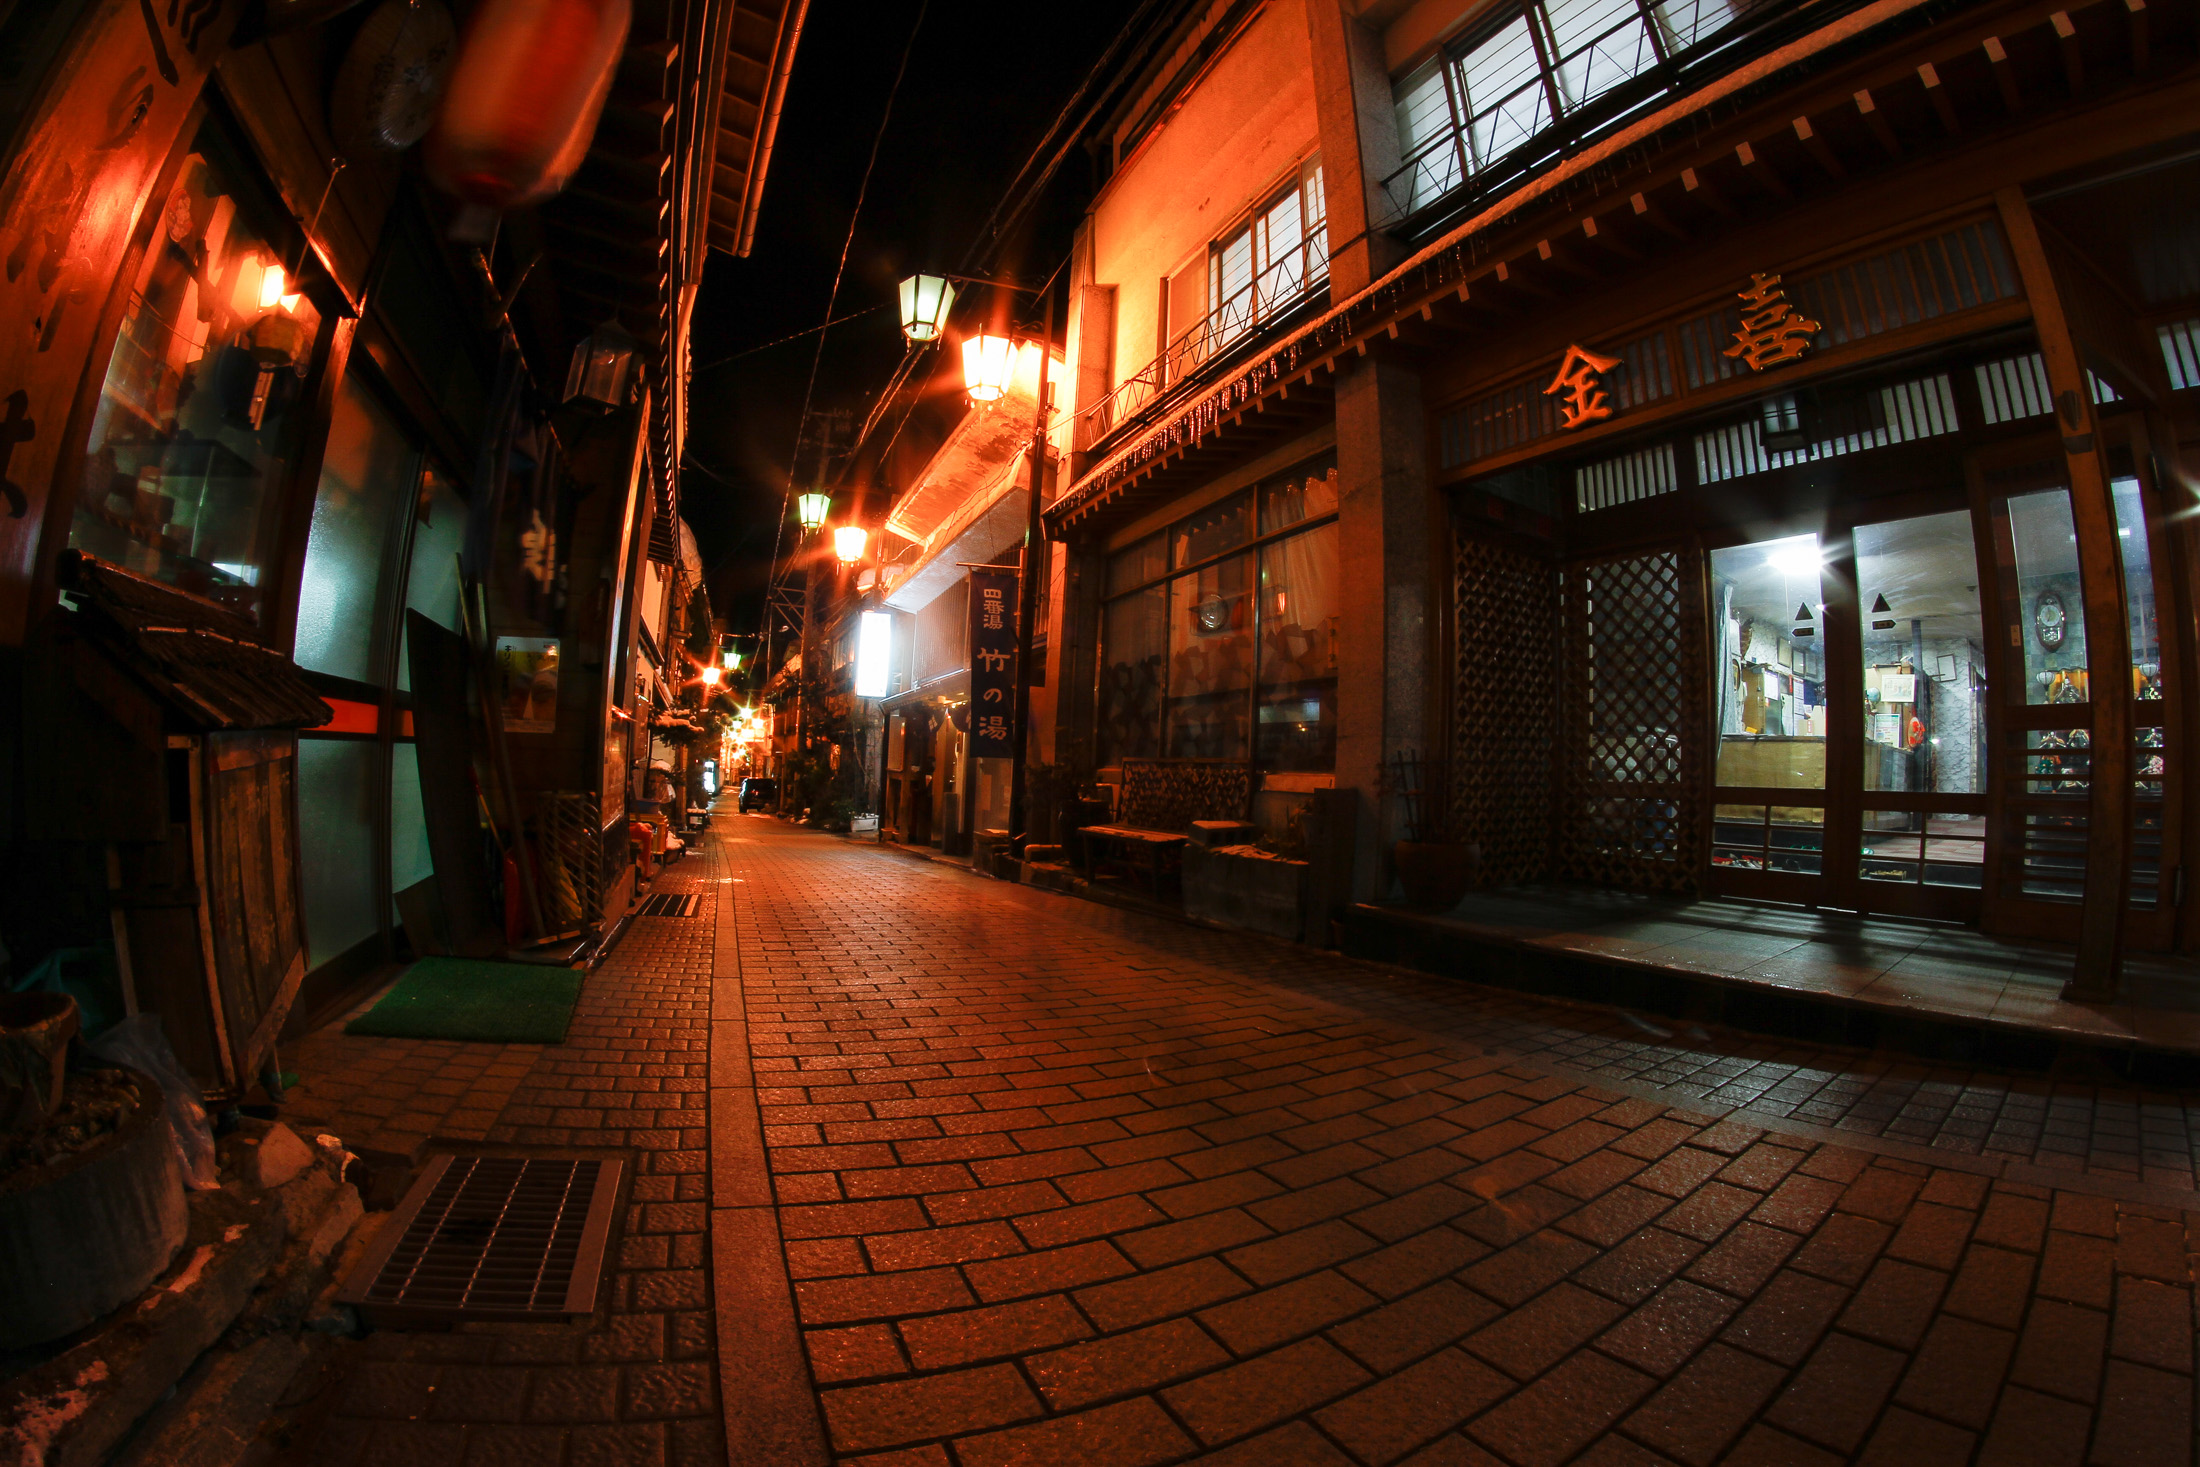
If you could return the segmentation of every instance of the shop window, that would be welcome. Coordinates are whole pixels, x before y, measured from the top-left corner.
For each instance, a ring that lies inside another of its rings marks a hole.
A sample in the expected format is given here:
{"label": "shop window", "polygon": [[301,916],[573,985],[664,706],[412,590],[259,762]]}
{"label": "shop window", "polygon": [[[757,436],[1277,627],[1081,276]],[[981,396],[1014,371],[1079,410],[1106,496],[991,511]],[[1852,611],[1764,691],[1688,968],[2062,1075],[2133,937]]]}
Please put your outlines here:
{"label": "shop window", "polygon": [[[1265,769],[1314,770],[1334,767],[1337,643],[1337,481],[1332,455],[1325,455],[1188,517],[1163,532],[1116,553],[1107,567],[1096,744],[1103,766],[1131,757],[1254,759]],[[1165,579],[1164,546],[1178,571]]]}
{"label": "shop window", "polygon": [[1982,814],[1873,808],[1872,793],[1980,795],[1987,791],[1985,692],[1988,681],[1976,554],[1969,512],[1955,511],[1856,528],[1855,562],[1862,626],[1864,802],[1860,875],[1867,880],[1975,888],[1983,886],[1985,818]]}
{"label": "shop window", "polygon": [[1252,537],[1250,494],[1237,494],[1181,522],[1172,533],[1172,565],[1181,569],[1236,550]]}
{"label": "shop window", "polygon": [[[1329,770],[1335,763],[1339,619],[1336,592],[1338,529],[1334,523],[1266,545],[1260,552],[1259,631],[1260,649],[1255,758],[1261,768],[1282,770]],[[1334,477],[1303,484],[1329,483],[1333,502]]]}
{"label": "shop window", "polygon": [[1334,514],[1338,506],[1338,477],[1333,462],[1321,460],[1260,486],[1259,494],[1259,532],[1264,536],[1284,530],[1300,523]]}
{"label": "shop window", "polygon": [[2089,701],[2086,628],[2075,528],[2067,490],[2058,488],[2007,497],[1997,504],[1997,534],[2012,602],[2004,609],[2010,625],[2010,644],[2021,648],[2022,676],[2016,700],[2029,705],[2081,704]]}
{"label": "shop window", "polygon": [[158,210],[142,267],[131,289],[95,412],[70,538],[71,546],[260,618],[273,565],[279,503],[309,410],[306,382],[322,327],[321,310],[291,274],[248,189],[251,174],[218,125],[203,124]]}
{"label": "shop window", "polygon": [[1242,759],[1248,754],[1247,706],[1252,687],[1253,608],[1251,604],[1252,557],[1240,555],[1215,562],[1170,582],[1169,673],[1165,713],[1168,755],[1175,758]]}
{"label": "shop window", "polygon": [[293,657],[302,668],[364,682],[382,682],[380,656],[386,625],[384,609],[395,603],[383,590],[399,565],[393,543],[403,530],[402,513],[418,489],[421,453],[408,433],[355,372],[347,374],[337,394],[314,505],[300,594]]}
{"label": "shop window", "polygon": [[300,739],[298,797],[304,910],[309,968],[319,967],[377,934],[374,804],[379,745],[364,739],[307,738]]}
{"label": "shop window", "polygon": [[1823,790],[1826,772],[1826,690],[1821,549],[1816,536],[1806,535],[1711,551],[1710,566],[1716,650],[1719,737],[1715,779],[1723,786]]}
{"label": "shop window", "polygon": [[[445,470],[431,461],[423,466],[416,495],[405,605],[454,632],[460,628],[460,585],[458,559],[464,540],[467,506]],[[401,628],[396,687],[409,691],[409,634]]]}
{"label": "shop window", "polygon": [[391,798],[391,892],[400,892],[433,876],[433,863],[426,830],[416,745],[408,742],[393,745],[390,776]]}

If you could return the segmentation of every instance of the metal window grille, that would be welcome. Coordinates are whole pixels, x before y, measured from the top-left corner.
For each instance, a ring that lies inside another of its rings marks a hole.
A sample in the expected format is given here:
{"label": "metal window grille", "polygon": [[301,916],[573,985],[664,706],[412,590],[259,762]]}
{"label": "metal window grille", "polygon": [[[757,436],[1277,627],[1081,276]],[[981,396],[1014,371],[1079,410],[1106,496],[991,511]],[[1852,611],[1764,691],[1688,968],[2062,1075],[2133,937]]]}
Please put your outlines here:
{"label": "metal window grille", "polygon": [[2185,390],[2200,386],[2200,317],[2157,326],[2157,334],[2173,390]]}
{"label": "metal window grille", "polygon": [[[1559,432],[1558,399],[1544,394],[1549,378],[1539,375],[1474,400],[1443,416],[1439,422],[1439,445],[1443,467],[1450,468],[1507,451]],[[1606,376],[1606,388],[1617,410],[1626,411],[1673,396],[1676,386],[1663,330],[1631,340],[1617,350],[1621,365]]]}
{"label": "metal window grille", "polygon": [[1670,442],[1652,445],[1621,456],[1578,468],[1575,472],[1575,498],[1577,511],[1589,512],[1667,494],[1678,487],[1673,446]]}
{"label": "metal window grille", "polygon": [[1931,377],[1893,385],[1869,395],[1828,425],[1833,431],[1805,448],[1777,451],[1764,448],[1758,419],[1733,424],[1694,435],[1693,447],[1698,483],[1708,484],[1863,451],[1959,432],[1952,384],[1946,372]]}

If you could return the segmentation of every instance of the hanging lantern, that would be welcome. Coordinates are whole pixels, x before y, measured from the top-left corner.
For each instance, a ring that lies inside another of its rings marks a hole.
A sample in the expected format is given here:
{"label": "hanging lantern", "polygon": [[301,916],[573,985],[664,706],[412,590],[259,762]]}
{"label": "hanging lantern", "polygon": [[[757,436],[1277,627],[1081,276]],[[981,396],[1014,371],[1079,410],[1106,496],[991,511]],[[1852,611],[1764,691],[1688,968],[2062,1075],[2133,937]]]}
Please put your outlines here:
{"label": "hanging lantern", "polygon": [[425,163],[432,180],[479,211],[501,211],[536,202],[560,191],[588,152],[623,50],[631,18],[631,0],[483,0],[469,20],[426,143]]}
{"label": "hanging lantern", "polygon": [[606,411],[626,404],[631,376],[638,351],[637,341],[614,324],[597,327],[574,348],[564,395],[567,402],[582,402]]}
{"label": "hanging lantern", "polygon": [[814,491],[799,496],[797,502],[799,524],[805,533],[814,533],[823,527],[830,511],[830,497],[823,493]]}
{"label": "hanging lantern", "polygon": [[845,566],[853,566],[863,558],[867,544],[868,534],[861,526],[845,525],[834,529],[834,546],[837,559]]}
{"label": "hanging lantern", "polygon": [[930,342],[941,335],[955,298],[955,291],[951,282],[944,277],[919,273],[899,283],[900,324],[905,336],[911,342]]}
{"label": "hanging lantern", "polygon": [[1000,399],[1008,390],[1016,357],[1015,342],[1009,337],[983,332],[964,339],[963,350],[967,394],[974,402],[987,403]]}

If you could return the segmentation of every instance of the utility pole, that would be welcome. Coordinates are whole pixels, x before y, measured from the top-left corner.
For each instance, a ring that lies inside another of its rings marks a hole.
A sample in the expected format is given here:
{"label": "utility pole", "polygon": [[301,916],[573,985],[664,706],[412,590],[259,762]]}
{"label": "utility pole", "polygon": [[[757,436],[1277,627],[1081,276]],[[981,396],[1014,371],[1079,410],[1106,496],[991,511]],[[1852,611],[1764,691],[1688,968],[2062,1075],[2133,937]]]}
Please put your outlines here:
{"label": "utility pole", "polygon": [[1045,290],[1044,324],[1037,375],[1037,402],[1034,431],[1029,452],[1030,477],[1026,532],[1019,579],[1018,648],[1012,740],[1012,770],[1009,818],[1013,851],[1020,855],[1029,838],[1027,775],[1033,649],[1040,577],[1050,570],[1042,518],[1048,439],[1050,361],[1054,320],[1054,296],[1051,282]]}

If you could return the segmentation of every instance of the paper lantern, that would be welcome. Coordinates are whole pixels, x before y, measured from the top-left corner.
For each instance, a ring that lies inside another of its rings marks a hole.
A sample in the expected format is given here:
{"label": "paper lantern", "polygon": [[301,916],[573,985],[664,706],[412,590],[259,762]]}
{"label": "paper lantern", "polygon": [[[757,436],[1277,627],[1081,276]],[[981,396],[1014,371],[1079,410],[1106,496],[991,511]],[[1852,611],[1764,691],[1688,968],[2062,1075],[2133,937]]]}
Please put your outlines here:
{"label": "paper lantern", "polygon": [[439,186],[476,207],[500,211],[537,202],[560,191],[587,154],[621,55],[631,19],[631,0],[482,0],[469,21],[426,144],[425,161],[430,176]]}

